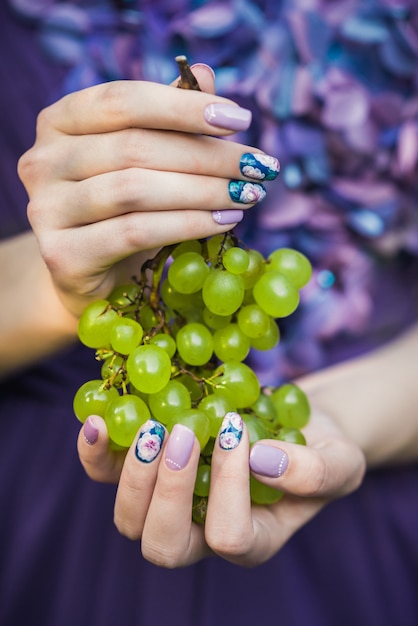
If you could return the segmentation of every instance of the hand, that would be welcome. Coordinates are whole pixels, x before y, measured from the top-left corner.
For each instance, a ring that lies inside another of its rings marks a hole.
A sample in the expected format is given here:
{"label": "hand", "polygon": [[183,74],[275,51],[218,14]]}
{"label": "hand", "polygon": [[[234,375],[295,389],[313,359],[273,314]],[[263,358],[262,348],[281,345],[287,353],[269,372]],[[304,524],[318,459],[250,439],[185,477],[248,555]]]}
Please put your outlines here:
{"label": "hand", "polygon": [[[209,135],[226,136],[250,123],[250,113],[226,99],[213,95],[214,87],[212,72],[201,65],[194,70],[201,85],[208,93],[190,91],[141,81],[117,81],[92,87],[66,96],[39,114],[36,143],[19,161],[19,174],[29,194],[28,217],[39,242],[41,253],[60,296],[69,311],[78,316],[90,300],[107,297],[114,286],[138,274],[142,261],[153,255],[156,248],[179,241],[205,237],[231,229],[242,216],[242,209],[250,207],[232,200],[228,191],[229,179],[246,180],[239,168],[242,153],[259,151]],[[225,219],[222,224],[217,223],[211,213],[226,210]],[[225,111],[230,115],[225,122]]]}
{"label": "hand", "polygon": [[[213,451],[210,495],[205,526],[192,523],[192,497],[199,457],[199,446],[192,432],[181,426],[166,435],[158,456],[149,463],[138,459],[136,440],[126,455],[108,451],[106,425],[100,418],[94,417],[97,441],[92,445],[87,444],[84,434],[91,438],[92,424],[85,425],[80,434],[78,443],[80,458],[88,474],[95,480],[117,480],[120,475],[115,507],[115,523],[121,533],[132,539],[140,539],[144,558],[158,565],[170,568],[188,565],[210,554],[216,554],[227,560],[242,566],[256,566],[272,557],[292,535],[333,499],[344,496],[358,487],[365,471],[364,455],[339,429],[328,416],[314,409],[310,422],[305,431],[308,446],[270,440],[258,442],[252,446],[249,465],[249,449],[248,434],[244,424],[239,445],[232,449],[222,449],[218,440]],[[275,505],[257,506],[251,504],[249,490],[250,465],[255,477],[262,482],[286,493]]]}

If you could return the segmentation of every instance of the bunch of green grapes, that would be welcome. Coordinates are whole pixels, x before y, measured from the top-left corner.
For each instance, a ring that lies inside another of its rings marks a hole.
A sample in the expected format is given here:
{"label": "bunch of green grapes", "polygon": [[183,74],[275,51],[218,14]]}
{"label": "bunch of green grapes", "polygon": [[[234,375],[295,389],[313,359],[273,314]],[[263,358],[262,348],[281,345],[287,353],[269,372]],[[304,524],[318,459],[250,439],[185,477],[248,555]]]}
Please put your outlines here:
{"label": "bunch of green grapes", "polygon": [[[204,521],[209,490],[211,457],[214,443],[226,412],[239,411],[248,428],[251,444],[262,438],[272,438],[305,444],[301,430],[309,421],[310,409],[306,395],[294,384],[288,383],[276,388],[262,388],[255,373],[245,361],[251,349],[270,350],[279,342],[280,334],[277,320],[293,313],[298,306],[300,289],[310,280],[312,269],[308,259],[298,251],[287,248],[278,249],[265,258],[258,250],[248,248],[231,232],[202,240],[194,240],[166,247],[142,266],[140,276],[128,284],[116,288],[107,299],[97,300],[86,307],[79,321],[79,337],[82,343],[95,350],[96,357],[101,363],[101,378],[83,383],[74,397],[74,413],[82,423],[91,414],[101,415],[106,423],[112,447],[124,449],[131,445],[139,428],[150,418],[160,421],[170,431],[175,423],[181,423],[193,430],[200,444],[201,456],[195,487],[194,520]],[[250,487],[252,501],[259,504],[277,502],[283,494],[252,479]]]}

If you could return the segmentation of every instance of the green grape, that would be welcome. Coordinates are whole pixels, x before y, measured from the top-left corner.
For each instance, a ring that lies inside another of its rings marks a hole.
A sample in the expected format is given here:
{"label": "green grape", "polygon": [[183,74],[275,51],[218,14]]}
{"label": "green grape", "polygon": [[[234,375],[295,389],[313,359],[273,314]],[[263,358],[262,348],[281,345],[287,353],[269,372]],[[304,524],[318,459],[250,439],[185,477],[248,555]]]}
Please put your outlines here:
{"label": "green grape", "polygon": [[217,436],[223,420],[225,416],[228,412],[235,411],[236,409],[228,395],[221,391],[216,391],[202,399],[198,406],[198,408],[204,411],[208,415],[210,426],[210,436],[215,439]]}
{"label": "green grape", "polygon": [[106,409],[104,417],[108,431],[109,436],[113,442],[120,446],[127,448],[131,445],[139,428],[143,424],[151,417],[150,412],[145,402],[135,395],[127,394],[116,398],[109,403]]}
{"label": "green grape", "polygon": [[298,289],[303,288],[310,280],[312,273],[312,267],[307,257],[298,251],[288,248],[282,248],[272,252],[268,258],[268,262],[266,266],[267,271],[275,270],[286,276],[293,284]]}
{"label": "green grape", "polygon": [[260,276],[264,273],[265,265],[265,261],[263,255],[258,251],[254,249],[250,249],[248,252],[249,264],[247,270],[241,274],[244,282],[244,288],[247,290],[251,289],[257,281]]}
{"label": "green grape", "polygon": [[256,304],[248,304],[240,309],[237,316],[237,323],[242,332],[247,336],[251,338],[261,338],[268,332],[270,325],[270,316]]}
{"label": "green grape", "polygon": [[118,392],[113,386],[108,389],[104,389],[104,385],[103,380],[90,380],[83,384],[77,391],[74,397],[73,404],[73,408],[75,415],[80,422],[84,423],[90,415],[97,415],[103,417],[107,406],[111,401],[119,396]]}
{"label": "green grape", "polygon": [[294,312],[299,303],[299,294],[297,290],[289,280],[285,276],[278,272],[272,270],[262,275],[253,287],[253,293],[256,303],[269,315],[275,318],[285,317]]}
{"label": "green grape", "polygon": [[182,327],[178,332],[176,337],[177,349],[180,356],[186,364],[197,366],[205,365],[210,359],[213,353],[213,340],[212,335],[208,328],[202,324],[198,323],[189,323]]}
{"label": "green grape", "polygon": [[112,327],[114,323],[119,317],[117,313],[111,306],[108,300],[101,299],[90,303],[84,310],[79,320],[78,329],[78,335],[81,342],[88,347],[97,349],[105,347],[110,344],[110,336]]}
{"label": "green grape", "polygon": [[172,258],[175,259],[182,254],[189,252],[193,252],[197,253],[201,255],[202,251],[202,244],[197,240],[190,240],[188,241],[184,241],[180,243],[176,246],[172,252]]}
{"label": "green grape", "polygon": [[237,324],[229,324],[228,326],[216,330],[213,336],[213,347],[215,354],[219,360],[224,361],[228,360],[243,361],[248,355],[250,348],[250,339],[245,335]]}
{"label": "green grape", "polygon": [[171,359],[174,355],[176,351],[176,343],[173,337],[166,333],[158,333],[151,338],[149,343],[152,345],[156,345],[165,350],[170,358]]}
{"label": "green grape", "polygon": [[182,294],[175,290],[166,278],[161,285],[160,293],[163,303],[170,309],[184,315],[185,315],[190,311],[197,309],[203,309],[204,305],[201,293],[199,292],[191,294]]}
{"label": "green grape", "polygon": [[202,256],[195,252],[185,252],[175,258],[168,270],[168,278],[169,282],[178,293],[185,294],[191,294],[200,290],[209,272],[209,268]]}
{"label": "green grape", "polygon": [[270,317],[269,326],[268,330],[262,337],[250,339],[251,347],[257,350],[264,351],[270,350],[277,345],[280,339],[280,333],[279,328],[275,320]]}
{"label": "green grape", "polygon": [[216,381],[215,388],[224,390],[238,409],[251,406],[258,398],[260,391],[260,385],[257,377],[250,367],[243,363],[239,362],[230,361],[222,364],[215,370]]}
{"label": "green grape", "polygon": [[261,419],[266,422],[275,423],[277,419],[277,413],[275,405],[270,395],[261,392],[255,403],[251,405],[251,409],[257,417]]}
{"label": "green grape", "polygon": [[222,251],[226,251],[228,249],[233,245],[230,239],[226,238],[224,234],[218,234],[220,235],[215,235],[209,238],[206,243],[208,255],[209,259],[215,259],[219,256]]}
{"label": "green grape", "polygon": [[275,321],[271,316],[268,331],[261,337],[255,337],[250,340],[251,347],[257,350],[263,351],[266,350],[270,350],[279,343],[280,339],[280,330]]}
{"label": "green grape", "polygon": [[308,423],[310,415],[310,406],[306,394],[296,385],[291,383],[287,383],[275,390],[270,394],[276,408],[277,414],[277,423],[284,427],[300,429],[304,427]]}
{"label": "green grape", "polygon": [[149,394],[142,392],[135,388],[135,387],[131,382],[129,385],[129,392],[133,395],[135,395],[142,399],[149,407],[149,399],[152,394]]}
{"label": "green grape", "polygon": [[223,264],[226,270],[233,274],[241,274],[247,270],[249,266],[249,256],[247,251],[239,247],[234,246],[226,250],[222,258]]}
{"label": "green grape", "polygon": [[233,314],[238,310],[242,303],[245,291],[241,275],[235,275],[223,269],[214,269],[208,275],[203,285],[202,292],[203,301],[208,309],[215,314],[224,316]]}
{"label": "green grape", "polygon": [[203,310],[203,322],[210,328],[215,329],[223,328],[229,324],[233,315],[222,316],[224,315],[218,315],[209,310],[206,306]]}
{"label": "green grape", "polygon": [[208,442],[210,437],[209,419],[205,412],[199,409],[192,408],[190,409],[180,410],[174,415],[167,425],[167,427],[170,432],[175,424],[181,424],[187,427],[193,431],[200,445],[201,450],[203,450]]}
{"label": "green grape", "polygon": [[251,474],[250,479],[250,494],[252,502],[259,505],[269,505],[274,504],[279,501],[283,497],[284,493],[281,491],[269,486],[262,483],[255,478]]}
{"label": "green grape", "polygon": [[268,429],[265,422],[261,419],[256,416],[251,414],[243,413],[242,418],[247,427],[248,432],[249,436],[250,445],[253,445],[257,440],[271,438],[271,433]]}
{"label": "green grape", "polygon": [[159,421],[166,424],[170,421],[172,417],[182,410],[191,408],[191,399],[189,391],[182,383],[177,380],[170,380],[162,390],[156,393],[149,395],[148,404],[152,415]]}
{"label": "green grape", "polygon": [[143,335],[143,328],[138,322],[132,319],[122,317],[115,321],[112,327],[110,335],[110,342],[113,349],[117,352],[124,355],[128,355],[132,350],[138,346],[142,339]]}
{"label": "green grape", "polygon": [[110,304],[116,308],[129,309],[133,306],[139,294],[140,289],[139,286],[134,283],[129,283],[131,284],[121,285],[114,288],[108,298]]}
{"label": "green grape", "polygon": [[109,381],[110,384],[116,387],[120,387],[123,383],[127,383],[128,379],[127,374],[125,368],[125,358],[121,356],[114,354],[103,362],[101,370],[101,375],[103,379]]}
{"label": "green grape", "polygon": [[133,350],[128,357],[126,365],[128,376],[133,385],[140,391],[147,393],[155,393],[163,389],[168,382],[171,376],[171,362],[170,358],[165,350],[156,345],[142,345]]}
{"label": "green grape", "polygon": [[279,429],[274,438],[278,440],[284,441],[301,445],[306,445],[306,439],[302,432],[299,429],[286,427],[283,427]]}
{"label": "green grape", "polygon": [[151,306],[147,304],[141,307],[139,316],[141,325],[146,332],[158,326],[160,319],[155,312]]}
{"label": "green grape", "polygon": [[192,520],[196,523],[201,525],[205,523],[207,511],[208,502],[208,498],[199,496],[193,495],[192,516]]}
{"label": "green grape", "polygon": [[210,484],[211,466],[207,464],[202,464],[198,466],[195,483],[194,490],[194,494],[201,497],[209,497]]}
{"label": "green grape", "polygon": [[184,385],[188,390],[193,404],[194,403],[198,403],[202,398],[203,393],[203,389],[202,385],[194,378],[188,373],[184,373],[175,378]]}

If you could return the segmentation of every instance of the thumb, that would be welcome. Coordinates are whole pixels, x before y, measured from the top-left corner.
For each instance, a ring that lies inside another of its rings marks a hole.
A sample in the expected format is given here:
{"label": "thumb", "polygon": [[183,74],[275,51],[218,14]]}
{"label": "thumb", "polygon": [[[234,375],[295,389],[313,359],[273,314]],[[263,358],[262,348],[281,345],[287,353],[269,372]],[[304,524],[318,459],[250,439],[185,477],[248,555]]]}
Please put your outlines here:
{"label": "thumb", "polygon": [[110,448],[106,424],[102,418],[95,415],[88,417],[80,431],[78,437],[77,445],[80,461],[88,476],[94,481],[107,483],[117,483],[121,473],[127,450],[118,450]]}
{"label": "thumb", "polygon": [[[199,85],[201,91],[212,94],[216,94],[215,83],[215,74],[213,69],[209,65],[202,63],[196,63],[190,67],[191,70]],[[172,82],[171,85],[176,87],[180,78],[178,78]]]}
{"label": "thumb", "polygon": [[322,436],[313,441],[310,445],[305,446],[277,440],[262,440],[255,443],[252,447],[250,454],[250,467],[253,474],[260,482],[290,494],[307,497],[334,498],[341,497],[355,490],[360,484],[363,478],[365,470],[365,458],[361,450],[343,434],[333,429],[324,429]]}

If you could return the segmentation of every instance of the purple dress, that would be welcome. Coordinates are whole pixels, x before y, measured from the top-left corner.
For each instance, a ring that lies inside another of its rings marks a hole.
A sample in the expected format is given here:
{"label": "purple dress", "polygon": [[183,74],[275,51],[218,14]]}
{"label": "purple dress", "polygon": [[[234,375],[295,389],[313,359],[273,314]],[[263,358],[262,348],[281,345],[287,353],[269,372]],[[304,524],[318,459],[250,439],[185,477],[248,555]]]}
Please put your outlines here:
{"label": "purple dress", "polygon": [[[355,13],[356,3],[329,3],[345,7],[345,46],[332,40],[335,14],[322,21],[311,12],[285,11],[285,2],[142,2],[139,12],[135,3],[25,1],[8,2],[0,2],[1,59],[0,64],[0,181],[1,185],[0,232],[2,239],[27,230],[25,192],[16,175],[16,159],[33,143],[36,113],[65,91],[122,75],[170,81],[174,50],[185,50],[193,61],[207,61],[216,65],[221,90],[228,94],[229,85],[241,85],[234,97],[261,112],[273,104],[264,127],[257,116],[249,143],[258,144],[282,158],[283,184],[275,197],[243,225],[243,237],[251,237],[261,249],[289,243],[306,251],[315,262],[315,281],[295,319],[288,322],[280,349],[257,366],[264,381],[287,379],[381,343],[416,318],[416,221],[416,160],[411,164],[402,155],[402,123],[416,123],[416,117],[397,119],[395,94],[385,89],[385,72],[374,75],[377,90],[370,108],[370,93],[352,78],[363,66],[351,51],[366,45],[382,46],[382,57],[393,80],[393,91],[414,102],[410,85],[416,85],[416,70],[410,69],[417,18],[407,3],[381,2],[381,12]],[[358,492],[331,504],[295,535],[277,556],[258,568],[246,570],[214,558],[171,572],[144,562],[138,545],[120,536],[113,524],[114,486],[96,484],[86,477],[77,458],[76,441],[79,426],[72,412],[72,398],[78,386],[96,374],[98,368],[90,351],[77,345],[0,383],[0,626],[103,626],[128,625],[218,626],[268,624],[295,626],[416,626],[418,622],[418,466],[370,471]],[[258,102],[249,101],[257,85],[258,73],[273,57],[261,54],[254,65],[262,13],[278,28],[261,39],[281,59],[289,52],[279,17],[291,29],[297,53],[280,66],[282,92],[274,81],[257,90]],[[321,75],[313,54],[339,60],[346,82],[336,73],[333,80],[344,90],[344,99]],[[319,78],[311,107],[326,103],[321,123],[314,124],[307,114],[309,76],[301,70],[303,64]],[[389,149],[399,155],[397,185],[378,185]],[[357,132],[342,127],[338,108],[351,98],[348,113]],[[326,154],[341,155],[344,149],[348,165],[337,172]],[[358,177],[366,162],[372,174],[365,185]],[[366,107],[383,122],[374,125],[364,112]],[[385,35],[395,22],[397,37],[385,39]],[[394,232],[398,234],[396,251],[389,253]],[[239,18],[240,41],[229,34],[236,31]],[[274,202],[287,206],[289,210],[274,210]],[[188,8],[194,8],[193,19],[186,18]],[[361,203],[356,194],[356,189],[364,189]],[[116,31],[117,46],[108,45]],[[158,41],[161,48],[152,49],[151,41]],[[217,20],[211,19],[210,10],[216,9]],[[305,150],[298,153],[301,135]],[[154,36],[160,30],[168,41]],[[151,32],[146,40],[145,21]]]}

